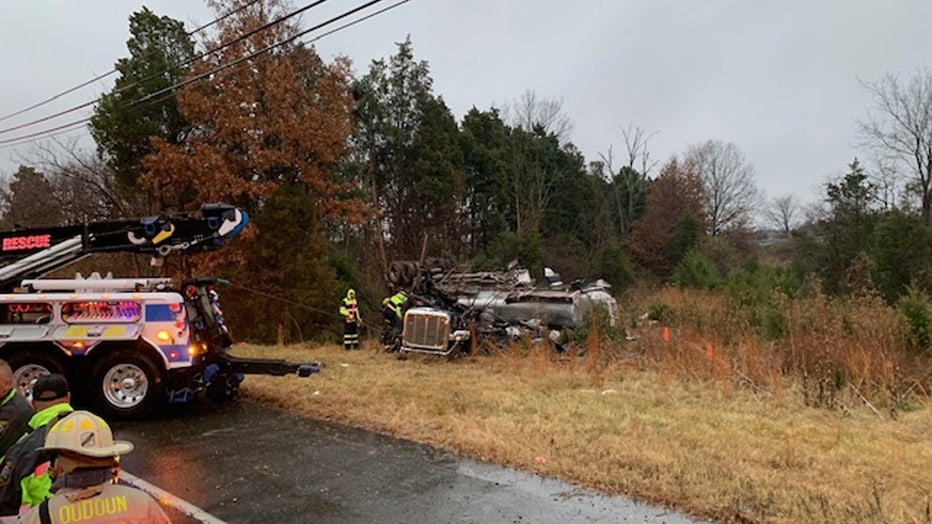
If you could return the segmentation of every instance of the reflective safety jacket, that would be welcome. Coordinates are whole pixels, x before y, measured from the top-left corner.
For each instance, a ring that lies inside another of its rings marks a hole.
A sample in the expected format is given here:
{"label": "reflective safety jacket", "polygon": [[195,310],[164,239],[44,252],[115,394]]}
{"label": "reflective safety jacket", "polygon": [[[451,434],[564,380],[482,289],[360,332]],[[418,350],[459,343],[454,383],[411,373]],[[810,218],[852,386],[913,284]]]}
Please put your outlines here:
{"label": "reflective safety jacket", "polygon": [[394,295],[383,300],[383,305],[387,308],[395,312],[396,318],[401,319],[403,315],[403,306],[407,298],[406,293],[402,291],[397,293]]}
{"label": "reflective safety jacket", "polygon": [[47,472],[47,463],[40,462],[36,449],[44,445],[47,428],[74,410],[66,401],[46,407],[38,412],[29,420],[30,433],[26,434],[10,448],[0,464],[0,515],[14,515],[19,512],[21,504],[34,505],[51,496],[50,490],[51,480]]}
{"label": "reflective safety jacket", "polygon": [[351,289],[342,300],[341,306],[339,310],[340,314],[343,316],[345,321],[350,322],[355,322],[358,318],[358,312],[357,301],[355,297],[355,293],[350,293]]}
{"label": "reflective safety jacket", "polygon": [[81,523],[108,524],[124,523],[145,524],[170,524],[170,520],[156,501],[144,492],[128,486],[108,483],[80,488],[62,488],[51,499],[31,509],[20,517],[19,522],[25,524],[38,524],[42,522],[40,514],[43,509],[47,510],[52,524]]}

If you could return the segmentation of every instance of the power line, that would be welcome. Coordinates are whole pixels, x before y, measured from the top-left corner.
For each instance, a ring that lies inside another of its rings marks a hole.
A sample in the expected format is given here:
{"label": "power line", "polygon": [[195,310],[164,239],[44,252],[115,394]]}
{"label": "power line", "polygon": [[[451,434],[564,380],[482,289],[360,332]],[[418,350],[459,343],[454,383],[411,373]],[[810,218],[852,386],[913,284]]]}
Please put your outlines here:
{"label": "power line", "polygon": [[[177,89],[211,76],[216,73],[238,65],[289,43],[312,31],[319,29],[352,15],[359,11],[381,2],[385,0],[370,0],[369,2],[345,12],[306,30],[300,32],[277,43],[268,46],[250,54],[239,58],[208,71],[195,76],[177,84],[152,93],[128,106],[129,107],[142,103],[156,96],[167,93],[172,92]],[[396,5],[400,5],[410,0],[403,0]]]}
{"label": "power line", "polygon": [[[153,74],[112,91],[111,94],[121,93],[140,84],[162,76],[166,73],[173,72],[198,60],[222,50],[255,34],[287,20],[312,8],[322,4],[330,0],[318,0],[314,2],[251,31],[238,36],[232,40],[195,56],[166,70]],[[79,110],[103,100],[103,95],[95,99],[62,111],[28,122],[0,130],[0,135],[48,121]],[[248,6],[260,0],[254,0]],[[219,17],[215,22],[223,19]]]}
{"label": "power line", "polygon": [[7,140],[0,140],[0,147],[16,142],[16,145],[21,145],[24,143],[31,142],[33,138],[56,134],[55,132],[70,128],[72,128],[89,121],[90,117],[75,121],[41,131]]}
{"label": "power line", "polygon": [[[116,68],[106,72],[78,85],[56,94],[46,99],[29,106],[25,108],[0,117],[0,122],[8,119],[25,113],[54,101],[61,97],[76,91],[82,88],[97,82],[117,72]],[[252,1],[238,8],[233,10],[210,22],[192,30],[186,33],[187,36],[191,36],[203,30],[256,3],[261,0],[252,0]],[[148,56],[154,54],[153,50]]]}
{"label": "power line", "polygon": [[411,0],[399,0],[397,2],[358,19],[340,26],[332,30],[326,32],[310,40],[302,41],[309,44],[317,41],[329,35],[352,26],[395,8],[410,1]]}
{"label": "power line", "polygon": [[[127,105],[123,108],[136,106],[145,103],[155,103],[173,94],[175,90],[208,77],[216,73],[238,65],[294,41],[307,34],[343,19],[385,0],[371,0],[366,3],[343,13],[283,40],[228,63],[219,66],[211,70],[171,86],[161,89]],[[88,117],[46,130],[10,139],[0,140],[0,149],[31,142],[37,137],[79,125],[87,122],[92,118]],[[409,2],[411,0],[400,0],[391,5],[320,35],[306,43],[317,41],[324,37],[390,10]],[[158,98],[159,95],[167,95]]]}
{"label": "power line", "polygon": [[216,19],[200,27],[195,29],[188,33],[188,36],[192,36],[192,35],[220,22],[233,15],[250,7],[255,4],[262,0],[253,0],[240,7],[228,12]]}
{"label": "power line", "polygon": [[[0,150],[13,148],[35,142],[41,139],[47,139],[63,135],[77,131],[80,131],[84,128],[76,125],[68,129],[57,131],[44,131],[41,137],[37,138],[28,138],[22,137],[17,141],[8,144],[0,145]],[[79,122],[82,124],[87,120]]]}
{"label": "power line", "polygon": [[[258,51],[252,55],[244,57],[235,62],[222,67],[217,68],[204,74],[205,75],[210,75],[231,65],[235,66],[243,61],[273,49],[318,28],[325,26],[358,10],[363,9],[383,0],[376,0],[337,17],[300,33],[290,38],[262,50]],[[322,34],[312,39],[301,42],[308,44],[315,42],[325,37],[369,19],[380,14],[395,8],[410,1],[411,0],[399,0],[398,2],[369,14],[351,22],[344,24]],[[197,79],[197,78],[168,87],[156,93],[153,93],[142,99],[130,104],[129,107],[146,101],[146,98],[157,95],[161,93],[181,87]],[[164,99],[168,96],[163,96],[149,102],[156,102]],[[169,96],[174,93],[168,93]]]}

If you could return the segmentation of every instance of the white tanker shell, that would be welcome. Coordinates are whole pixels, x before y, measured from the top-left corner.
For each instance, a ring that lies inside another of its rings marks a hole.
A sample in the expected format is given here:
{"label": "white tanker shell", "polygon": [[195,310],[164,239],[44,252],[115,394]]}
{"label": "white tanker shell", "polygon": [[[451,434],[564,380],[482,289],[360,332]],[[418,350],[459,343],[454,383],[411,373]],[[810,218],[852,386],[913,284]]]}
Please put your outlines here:
{"label": "white tanker shell", "polygon": [[465,306],[481,309],[511,322],[539,320],[550,327],[559,328],[573,328],[582,326],[590,310],[598,304],[604,305],[608,310],[611,324],[614,325],[617,312],[616,300],[608,293],[600,289],[586,291],[555,291],[545,290],[520,292],[496,291],[480,291],[474,294],[459,297],[458,302]]}

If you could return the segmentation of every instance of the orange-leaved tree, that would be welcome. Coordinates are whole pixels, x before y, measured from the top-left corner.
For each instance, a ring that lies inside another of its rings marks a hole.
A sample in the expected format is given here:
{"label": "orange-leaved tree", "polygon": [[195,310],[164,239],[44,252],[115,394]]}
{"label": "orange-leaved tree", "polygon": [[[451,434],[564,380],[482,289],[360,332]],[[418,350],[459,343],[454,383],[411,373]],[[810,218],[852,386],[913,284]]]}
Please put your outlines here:
{"label": "orange-leaved tree", "polygon": [[[180,112],[194,127],[185,140],[176,145],[154,137],[154,152],[145,158],[141,182],[160,211],[195,209],[205,203],[222,201],[243,207],[256,219],[245,237],[223,252],[194,261],[196,271],[225,271],[266,294],[284,299],[267,304],[281,320],[277,327],[247,333],[276,333],[277,340],[293,339],[307,323],[318,325],[339,292],[336,273],[328,269],[329,245],[322,241],[327,220],[360,221],[365,211],[362,201],[352,197],[352,186],[340,179],[338,165],[346,152],[352,125],[353,100],[349,88],[349,61],[339,58],[329,65],[297,38],[299,28],[288,21],[273,23],[292,11],[282,0],[237,1],[229,2],[209,1],[217,14],[234,13],[216,22],[216,38],[203,44],[207,52],[193,65],[188,82],[178,95]],[[295,209],[296,200],[310,211],[299,215],[283,213],[276,206]],[[284,245],[288,250],[259,249],[263,245]],[[261,220],[262,213],[275,214],[277,221]]]}
{"label": "orange-leaved tree", "polygon": [[623,243],[637,263],[662,278],[668,277],[683,257],[701,238],[705,230],[704,221],[704,191],[701,177],[689,165],[678,161],[674,158],[663,167],[657,179],[652,182],[647,196],[644,214],[633,223]]}

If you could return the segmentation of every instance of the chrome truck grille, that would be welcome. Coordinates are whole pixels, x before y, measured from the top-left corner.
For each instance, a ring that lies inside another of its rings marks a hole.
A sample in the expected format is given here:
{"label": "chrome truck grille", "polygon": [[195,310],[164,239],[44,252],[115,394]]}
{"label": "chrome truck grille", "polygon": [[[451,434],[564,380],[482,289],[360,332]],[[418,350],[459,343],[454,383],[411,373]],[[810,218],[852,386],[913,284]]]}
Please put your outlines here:
{"label": "chrome truck grille", "polygon": [[450,342],[451,317],[448,313],[430,308],[412,308],[405,313],[402,338],[402,349],[412,351],[422,351],[446,353]]}

